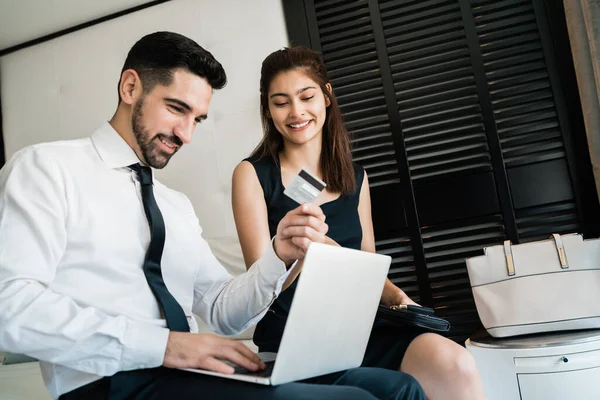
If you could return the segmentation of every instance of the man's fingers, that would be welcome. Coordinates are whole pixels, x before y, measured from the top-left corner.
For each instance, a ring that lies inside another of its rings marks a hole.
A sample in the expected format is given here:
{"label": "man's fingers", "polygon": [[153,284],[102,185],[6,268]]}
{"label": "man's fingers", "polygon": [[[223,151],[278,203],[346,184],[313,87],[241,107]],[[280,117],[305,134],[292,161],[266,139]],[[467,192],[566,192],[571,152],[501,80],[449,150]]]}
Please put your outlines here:
{"label": "man's fingers", "polygon": [[320,207],[310,203],[306,203],[287,213],[278,225],[274,246],[276,253],[280,259],[287,263],[303,257],[311,242],[324,242],[328,227],[325,222],[325,216]]}
{"label": "man's fingers", "polygon": [[226,363],[229,362],[242,366],[250,370],[255,370],[266,367],[258,355],[253,352],[241,342],[211,334],[199,334],[170,332],[165,355],[164,365],[171,368],[201,368],[221,373],[228,374],[234,373],[234,368]]}
{"label": "man's fingers", "polygon": [[296,226],[309,226],[318,231],[325,231],[326,233],[327,224],[322,220],[313,216],[307,215],[295,215],[287,217],[285,223],[285,227]]}
{"label": "man's fingers", "polygon": [[252,371],[255,371],[261,368],[261,365],[259,359],[255,362],[251,361],[246,355],[239,352],[238,349],[232,346],[227,346],[222,348],[222,351],[217,357],[221,359],[226,360],[240,366]]}
{"label": "man's fingers", "polygon": [[254,371],[264,367],[264,364],[258,355],[252,351],[242,343],[231,339],[224,338],[220,338],[220,343],[214,347],[213,357],[220,359],[229,361],[235,364]]}
{"label": "man's fingers", "polygon": [[200,363],[199,367],[203,369],[225,374],[233,374],[235,370],[233,367],[215,358],[211,357],[207,357]]}
{"label": "man's fingers", "polygon": [[300,248],[298,249],[304,253],[307,251],[309,246],[313,241],[305,237],[299,237],[295,236],[297,237],[292,237],[291,242],[296,246]]}
{"label": "man's fingers", "polygon": [[281,236],[286,237],[299,236],[314,237],[315,234],[320,235],[325,235],[328,230],[328,225],[324,222],[312,216],[292,216],[286,218],[285,224],[281,228]]}
{"label": "man's fingers", "polygon": [[286,227],[282,233],[284,238],[305,238],[311,241],[323,242],[324,238],[324,234],[313,229],[314,228],[303,226],[294,226],[290,227]]}
{"label": "man's fingers", "polygon": [[258,354],[255,353],[242,343],[236,342],[237,345],[235,347],[236,350],[252,362],[258,365],[262,368],[266,367],[266,366],[261,359]]}
{"label": "man's fingers", "polygon": [[306,214],[311,215],[323,221],[325,220],[325,216],[321,208],[315,204],[309,203],[305,203],[294,209],[290,211],[287,215],[299,215]]}

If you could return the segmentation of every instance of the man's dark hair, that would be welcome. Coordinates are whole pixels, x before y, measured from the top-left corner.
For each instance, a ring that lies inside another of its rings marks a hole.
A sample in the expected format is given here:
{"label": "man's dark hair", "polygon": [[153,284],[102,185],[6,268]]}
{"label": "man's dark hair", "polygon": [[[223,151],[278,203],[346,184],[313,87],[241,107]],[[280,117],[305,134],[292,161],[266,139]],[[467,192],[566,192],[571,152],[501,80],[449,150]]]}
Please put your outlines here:
{"label": "man's dark hair", "polygon": [[[148,93],[158,84],[165,86],[171,85],[174,70],[181,68],[206,79],[213,89],[221,89],[226,85],[227,81],[225,72],[221,64],[214,58],[212,54],[203,48],[190,38],[173,32],[156,32],[147,35],[138,40],[130,50],[128,54],[121,72],[131,68],[138,73],[142,83],[144,93]],[[121,83],[119,79],[119,88]]]}

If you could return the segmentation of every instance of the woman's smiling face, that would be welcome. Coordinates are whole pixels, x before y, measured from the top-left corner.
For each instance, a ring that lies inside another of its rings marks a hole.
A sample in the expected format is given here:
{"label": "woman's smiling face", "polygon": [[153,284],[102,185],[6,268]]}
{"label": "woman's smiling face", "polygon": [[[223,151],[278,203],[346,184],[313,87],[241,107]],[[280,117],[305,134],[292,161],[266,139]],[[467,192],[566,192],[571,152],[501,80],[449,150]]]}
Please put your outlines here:
{"label": "woman's smiling face", "polygon": [[316,139],[320,141],[322,136],[322,131],[326,118],[326,110],[330,103],[329,99],[323,93],[319,85],[299,69],[278,73],[270,83],[268,95],[269,113],[277,130],[282,134],[284,143],[289,144],[301,145]]}

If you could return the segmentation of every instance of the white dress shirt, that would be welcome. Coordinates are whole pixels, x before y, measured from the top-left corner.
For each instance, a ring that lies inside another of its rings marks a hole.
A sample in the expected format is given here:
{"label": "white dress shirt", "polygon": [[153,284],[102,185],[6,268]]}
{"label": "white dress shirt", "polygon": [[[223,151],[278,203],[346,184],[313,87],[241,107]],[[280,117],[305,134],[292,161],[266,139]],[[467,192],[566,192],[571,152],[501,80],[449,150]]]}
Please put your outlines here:
{"label": "white dress shirt", "polygon": [[[150,233],[141,198],[141,190],[136,174],[126,166],[139,162],[137,155],[107,122],[89,138],[41,144],[25,148],[13,156],[0,172],[0,350],[25,354],[39,359],[46,386],[55,398],[78,387],[121,371],[162,366],[169,332],[156,300],[147,283],[142,267],[150,239]],[[154,181],[154,194],[165,221],[166,238],[162,260],[162,271],[165,283],[186,314],[192,332],[198,332],[192,312],[196,313],[219,334],[235,334],[258,322],[279,293],[288,273],[271,246],[247,273],[234,278],[220,265],[201,236],[201,229],[188,197]]]}

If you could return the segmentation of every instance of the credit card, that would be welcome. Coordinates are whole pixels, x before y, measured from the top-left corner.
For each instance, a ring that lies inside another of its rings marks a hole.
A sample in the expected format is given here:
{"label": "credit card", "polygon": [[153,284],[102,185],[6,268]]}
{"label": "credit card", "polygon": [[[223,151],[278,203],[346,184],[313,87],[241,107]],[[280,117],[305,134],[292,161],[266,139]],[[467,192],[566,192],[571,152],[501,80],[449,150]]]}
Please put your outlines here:
{"label": "credit card", "polygon": [[300,204],[311,202],[315,199],[326,186],[324,182],[307,171],[302,169],[298,175],[293,180],[289,186],[285,189],[284,194],[291,198],[293,200]]}

